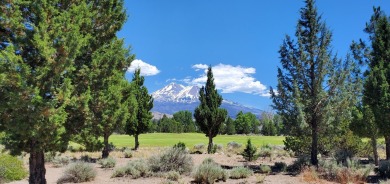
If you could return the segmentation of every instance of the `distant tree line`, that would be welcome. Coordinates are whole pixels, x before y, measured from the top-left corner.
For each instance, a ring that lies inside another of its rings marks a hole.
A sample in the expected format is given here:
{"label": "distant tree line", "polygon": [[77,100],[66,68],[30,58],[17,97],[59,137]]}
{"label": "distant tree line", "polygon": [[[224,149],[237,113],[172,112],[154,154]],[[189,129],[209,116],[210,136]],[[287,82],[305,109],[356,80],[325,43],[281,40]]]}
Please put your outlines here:
{"label": "distant tree line", "polygon": [[[283,134],[283,126],[279,115],[268,112],[262,112],[260,120],[254,114],[249,112],[247,113],[239,112],[236,117],[236,120],[229,117],[223,122],[219,130],[218,134],[225,134],[229,135],[240,134],[254,134],[270,136],[281,135]],[[200,131],[191,112],[189,111],[179,111],[174,113],[172,117],[168,117],[165,113],[162,118],[157,120],[156,119],[152,120],[149,132],[174,133],[191,133],[200,132]]]}

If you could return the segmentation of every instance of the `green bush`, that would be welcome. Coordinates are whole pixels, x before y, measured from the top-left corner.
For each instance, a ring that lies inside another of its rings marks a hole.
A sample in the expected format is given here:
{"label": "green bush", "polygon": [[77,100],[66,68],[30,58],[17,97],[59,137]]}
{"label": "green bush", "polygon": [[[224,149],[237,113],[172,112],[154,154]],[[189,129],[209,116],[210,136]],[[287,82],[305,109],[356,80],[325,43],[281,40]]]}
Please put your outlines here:
{"label": "green bush", "polygon": [[127,158],[131,158],[133,155],[133,153],[131,149],[129,148],[125,148],[123,151],[124,157]]}
{"label": "green bush", "polygon": [[63,176],[57,180],[57,184],[68,183],[78,183],[90,181],[93,181],[96,176],[97,172],[91,164],[83,162],[76,162],[71,164],[70,164],[66,170],[65,171]]}
{"label": "green bush", "polygon": [[192,157],[184,150],[180,148],[171,148],[161,154],[156,156],[152,156],[148,161],[151,171],[156,172],[163,172],[176,171],[180,173],[180,174],[187,173],[191,172],[193,165]]}
{"label": "green bush", "polygon": [[250,139],[248,139],[247,142],[246,147],[242,153],[241,154],[244,158],[245,160],[250,161],[256,160],[258,157],[258,155],[256,155],[257,148],[254,146],[252,144]]}
{"label": "green bush", "polygon": [[186,149],[186,147],[185,143],[181,142],[179,142],[172,147],[175,148],[176,148],[184,150]]}
{"label": "green bush", "polygon": [[270,166],[266,165],[260,165],[259,170],[260,173],[263,173],[267,174],[271,173],[272,170]]}
{"label": "green bush", "polygon": [[283,162],[275,162],[273,168],[272,166],[272,171],[275,172],[285,172],[287,169],[287,164]]}
{"label": "green bush", "polygon": [[146,161],[142,159],[137,159],[139,160],[134,160],[129,162],[126,166],[115,169],[111,177],[119,177],[130,176],[135,179],[142,177],[145,177],[150,176],[151,172],[147,162]]}
{"label": "green bush", "polygon": [[26,169],[24,168],[23,163],[22,161],[17,158],[7,154],[0,154],[0,181],[8,182],[16,180],[20,180],[26,177],[28,173]]}
{"label": "green bush", "polygon": [[232,179],[237,179],[246,178],[253,175],[253,171],[247,168],[243,167],[237,167],[233,168],[230,172],[230,176],[228,176]]}
{"label": "green bush", "polygon": [[98,161],[98,164],[100,164],[102,168],[114,168],[116,164],[116,160],[114,158],[110,157],[107,158],[103,159],[102,159]]}
{"label": "green bush", "polygon": [[196,183],[205,183],[212,184],[217,180],[219,180],[226,181],[228,177],[227,172],[221,168],[222,167],[218,165],[213,161],[209,159],[206,160],[208,161],[203,161],[203,163],[198,166],[194,171],[193,174],[194,179]]}

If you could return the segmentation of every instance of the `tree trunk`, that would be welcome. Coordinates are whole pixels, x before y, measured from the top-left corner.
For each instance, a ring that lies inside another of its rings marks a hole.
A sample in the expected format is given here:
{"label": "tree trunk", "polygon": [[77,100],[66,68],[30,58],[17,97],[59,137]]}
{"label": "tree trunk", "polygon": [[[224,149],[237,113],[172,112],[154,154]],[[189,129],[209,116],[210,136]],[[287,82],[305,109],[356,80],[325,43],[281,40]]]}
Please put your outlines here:
{"label": "tree trunk", "polygon": [[30,171],[29,182],[31,184],[45,184],[47,183],[45,177],[46,172],[44,158],[44,152],[42,151],[36,151],[35,149],[31,149],[34,151],[31,151],[29,161],[29,173]]}
{"label": "tree trunk", "polygon": [[390,136],[385,136],[386,151],[386,160],[389,160],[390,158]]}
{"label": "tree trunk", "polygon": [[377,141],[376,137],[372,137],[371,140],[373,151],[374,156],[374,160],[375,166],[378,166],[379,164],[378,156],[377,145]]}
{"label": "tree trunk", "polygon": [[106,134],[104,134],[104,147],[102,153],[102,158],[107,158],[109,155],[109,145],[108,140],[109,136]]}
{"label": "tree trunk", "polygon": [[318,151],[318,127],[317,122],[313,122],[312,125],[312,138],[311,155],[311,164],[317,166],[318,162],[318,157],[317,159]]}
{"label": "tree trunk", "polygon": [[213,139],[211,135],[209,135],[209,139],[208,148],[207,147],[208,154],[211,154],[212,153],[213,143]]}
{"label": "tree trunk", "polygon": [[138,136],[140,135],[136,134],[134,135],[135,139],[135,145],[134,150],[138,150],[139,146],[139,141]]}

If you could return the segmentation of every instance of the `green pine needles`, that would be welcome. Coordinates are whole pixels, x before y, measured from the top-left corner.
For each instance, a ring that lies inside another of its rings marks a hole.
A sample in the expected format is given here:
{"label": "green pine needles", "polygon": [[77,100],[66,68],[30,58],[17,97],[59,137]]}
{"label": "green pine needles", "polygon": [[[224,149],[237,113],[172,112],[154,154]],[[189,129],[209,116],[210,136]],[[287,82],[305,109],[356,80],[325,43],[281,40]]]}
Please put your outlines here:
{"label": "green pine needles", "polygon": [[253,144],[252,146],[251,139],[248,139],[247,142],[246,147],[241,154],[244,158],[245,160],[249,161],[253,161],[257,159],[258,157],[257,153],[256,155],[257,149]]}

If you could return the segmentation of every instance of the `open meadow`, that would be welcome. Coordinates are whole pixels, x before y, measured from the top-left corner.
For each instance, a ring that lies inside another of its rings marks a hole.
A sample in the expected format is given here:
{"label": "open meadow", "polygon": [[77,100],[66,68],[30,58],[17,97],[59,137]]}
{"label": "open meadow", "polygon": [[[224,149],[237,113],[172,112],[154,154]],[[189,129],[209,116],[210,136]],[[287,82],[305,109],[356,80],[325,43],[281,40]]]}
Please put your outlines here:
{"label": "open meadow", "polygon": [[[163,147],[172,146],[177,143],[181,142],[185,143],[188,147],[192,147],[198,144],[203,144],[207,145],[209,139],[202,133],[179,133],[181,134],[173,133],[150,133],[146,134],[142,134],[139,136],[140,146],[143,147]],[[283,145],[284,136],[270,136],[248,135],[217,135],[213,140],[214,144],[219,144],[227,146],[227,142],[228,143],[233,141],[243,145],[245,144],[248,138],[250,138],[253,144],[259,147],[260,146],[268,144],[275,145]],[[112,142],[117,148],[126,147],[134,147],[134,137],[127,135],[111,135],[108,142]]]}

